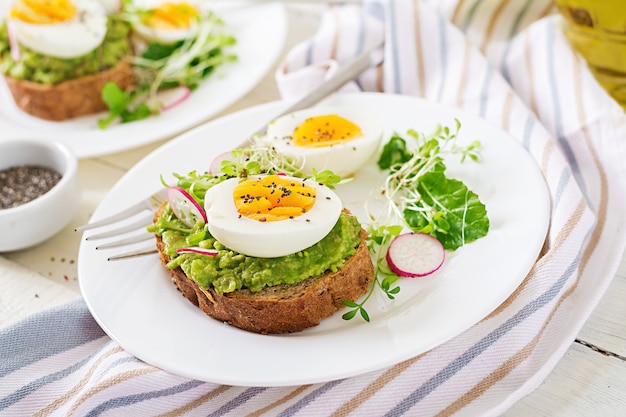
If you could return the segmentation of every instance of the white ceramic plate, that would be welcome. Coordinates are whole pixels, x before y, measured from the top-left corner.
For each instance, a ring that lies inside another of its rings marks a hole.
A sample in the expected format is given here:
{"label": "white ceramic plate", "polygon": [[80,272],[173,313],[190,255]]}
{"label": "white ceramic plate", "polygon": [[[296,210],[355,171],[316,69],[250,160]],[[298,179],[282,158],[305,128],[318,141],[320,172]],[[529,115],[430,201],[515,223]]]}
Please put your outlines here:
{"label": "white ceramic plate", "polygon": [[61,122],[47,121],[30,116],[17,108],[4,81],[0,76],[0,131],[13,137],[44,137],[57,140],[65,144],[80,158],[96,156],[126,150],[169,137],[198,125],[237,101],[254,88],[275,63],[282,52],[287,35],[287,23],[285,6],[276,3],[234,8],[233,7],[216,10],[226,23],[225,30],[237,37],[237,44],[230,50],[238,56],[238,62],[225,64],[208,78],[187,100],[156,117],[132,123],[112,126],[102,130],[97,128],[97,120],[107,113],[92,115]]}
{"label": "white ceramic plate", "polygon": [[[356,375],[390,366],[434,347],[461,333],[490,313],[511,294],[531,268],[543,244],[549,222],[550,202],[543,178],[533,159],[514,139],[486,122],[457,110],[413,98],[372,93],[334,95],[326,101],[332,104],[358,107],[379,112],[384,119],[387,131],[405,132],[409,127],[429,133],[438,122],[453,126],[454,117],[461,121],[460,144],[479,139],[483,144],[481,164],[447,161],[449,174],[466,182],[486,203],[492,227],[488,235],[449,254],[443,268],[427,278],[401,280],[401,293],[394,302],[379,294],[369,302],[370,324],[358,319],[347,322],[338,314],[324,320],[318,327],[290,335],[266,336],[245,332],[209,318],[178,293],[155,255],[124,261],[106,263],[106,256],[112,252],[96,251],[92,242],[82,241],[78,259],[79,280],[84,297],[93,315],[105,331],[130,353],[149,363],[175,374],[216,383],[253,386],[278,386],[322,382]],[[234,147],[247,133],[275,115],[285,103],[273,103],[239,112],[201,126],[162,146],[130,170],[111,191],[94,213],[93,219],[103,217],[158,189],[160,174],[170,181],[172,172],[186,173],[192,170],[206,170],[213,157]],[[363,219],[363,201],[371,196],[381,177],[373,161],[356,175],[356,180],[337,189],[347,207]]]}

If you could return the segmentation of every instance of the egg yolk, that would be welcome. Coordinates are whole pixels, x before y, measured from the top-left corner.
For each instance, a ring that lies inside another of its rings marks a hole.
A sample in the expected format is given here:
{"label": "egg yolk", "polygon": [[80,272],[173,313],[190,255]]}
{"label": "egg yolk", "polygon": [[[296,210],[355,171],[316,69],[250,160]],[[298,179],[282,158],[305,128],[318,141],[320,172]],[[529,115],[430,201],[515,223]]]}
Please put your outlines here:
{"label": "egg yolk", "polygon": [[172,30],[189,28],[194,20],[198,15],[197,9],[193,6],[187,3],[173,3],[165,2],[156,8],[151,10],[147,17],[143,20],[146,25],[155,29]]}
{"label": "egg yolk", "polygon": [[292,138],[292,142],[297,146],[314,148],[321,147],[325,147],[352,140],[362,136],[361,127],[348,120],[336,114],[309,117],[305,121],[295,128]]}
{"label": "egg yolk", "polygon": [[19,0],[14,3],[11,12],[11,17],[28,23],[39,24],[51,24],[64,22],[72,19],[76,14],[76,7],[71,1],[65,0]]}
{"label": "egg yolk", "polygon": [[302,181],[295,180],[291,178],[284,178],[278,175],[269,175],[264,177],[246,180],[238,184],[233,191],[235,205],[239,214],[246,217],[263,222],[286,220],[302,215],[311,209],[315,203],[316,195],[316,189],[307,185]]}

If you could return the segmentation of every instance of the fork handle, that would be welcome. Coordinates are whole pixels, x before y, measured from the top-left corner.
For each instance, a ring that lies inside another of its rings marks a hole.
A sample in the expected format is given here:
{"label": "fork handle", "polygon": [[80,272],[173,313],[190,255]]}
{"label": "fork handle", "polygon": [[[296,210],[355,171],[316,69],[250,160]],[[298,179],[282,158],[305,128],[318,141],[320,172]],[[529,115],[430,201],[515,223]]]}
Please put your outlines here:
{"label": "fork handle", "polygon": [[[310,107],[317,103],[349,82],[355,79],[362,73],[371,66],[379,64],[382,60],[382,53],[377,53],[379,49],[385,43],[381,41],[360,54],[343,66],[334,74],[316,88],[294,103],[289,106],[279,114],[274,117],[275,119],[295,111]],[[266,123],[254,135],[262,135],[266,133],[268,124]]]}

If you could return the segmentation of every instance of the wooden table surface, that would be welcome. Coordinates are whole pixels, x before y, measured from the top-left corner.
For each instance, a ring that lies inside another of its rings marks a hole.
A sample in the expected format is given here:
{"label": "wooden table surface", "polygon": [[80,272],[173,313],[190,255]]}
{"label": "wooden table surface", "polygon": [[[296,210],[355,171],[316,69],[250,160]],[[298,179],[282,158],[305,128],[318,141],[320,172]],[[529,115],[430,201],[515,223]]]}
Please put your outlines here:
{"label": "wooden table surface", "polygon": [[[505,413],[506,417],[549,416],[585,417],[592,416],[626,416],[626,319],[626,258],[624,258],[614,279],[598,306],[565,355],[539,388],[521,400]],[[79,212],[67,227],[49,240],[35,247],[15,252],[0,254],[0,328],[16,321],[31,313],[60,304],[80,296],[77,272],[77,257],[81,236],[73,230],[76,226],[86,223],[101,200],[122,175],[151,151],[162,145],[164,140],[149,145],[123,152],[81,160],[79,164],[79,174],[82,191],[82,200]],[[289,34],[284,51],[311,35],[319,23],[319,16],[311,6],[289,5],[288,12],[290,25]],[[272,69],[249,95],[215,117],[279,98]]]}

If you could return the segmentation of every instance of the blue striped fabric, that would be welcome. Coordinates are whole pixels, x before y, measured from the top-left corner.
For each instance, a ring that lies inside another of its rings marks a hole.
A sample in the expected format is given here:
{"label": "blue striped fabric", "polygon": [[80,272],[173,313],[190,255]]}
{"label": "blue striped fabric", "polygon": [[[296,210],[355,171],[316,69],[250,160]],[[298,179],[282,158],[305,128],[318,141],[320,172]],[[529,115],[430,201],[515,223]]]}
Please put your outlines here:
{"label": "blue striped fabric", "polygon": [[542,255],[514,294],[486,318],[448,342],[418,356],[390,367],[355,377],[311,385],[280,387],[235,387],[191,380],[162,371],[129,355],[100,330],[81,300],[40,314],[0,331],[0,415],[94,416],[98,415],[167,416],[443,416],[497,416],[541,383],[562,356],[608,286],[626,245],[626,237],[618,233],[624,228],[625,188],[618,161],[626,159],[626,122],[623,110],[601,89],[561,33],[549,0],[505,1],[370,0],[361,7],[350,4],[328,8],[317,35],[290,50],[276,75],[279,86],[287,75],[295,79],[309,67],[323,61],[341,63],[385,36],[384,64],[363,74],[357,83],[362,89],[414,95],[449,105],[458,106],[507,131],[529,151],[542,170],[552,198],[551,225]]}
{"label": "blue striped fabric", "polygon": [[[76,301],[60,308],[51,309],[44,317],[34,317],[28,318],[16,325],[0,330],[0,340],[7,341],[0,352],[0,378],[18,369],[42,359],[91,341],[106,335],[99,326],[93,321],[89,312],[82,302]],[[67,315],[73,317],[72,321],[63,320]]]}

